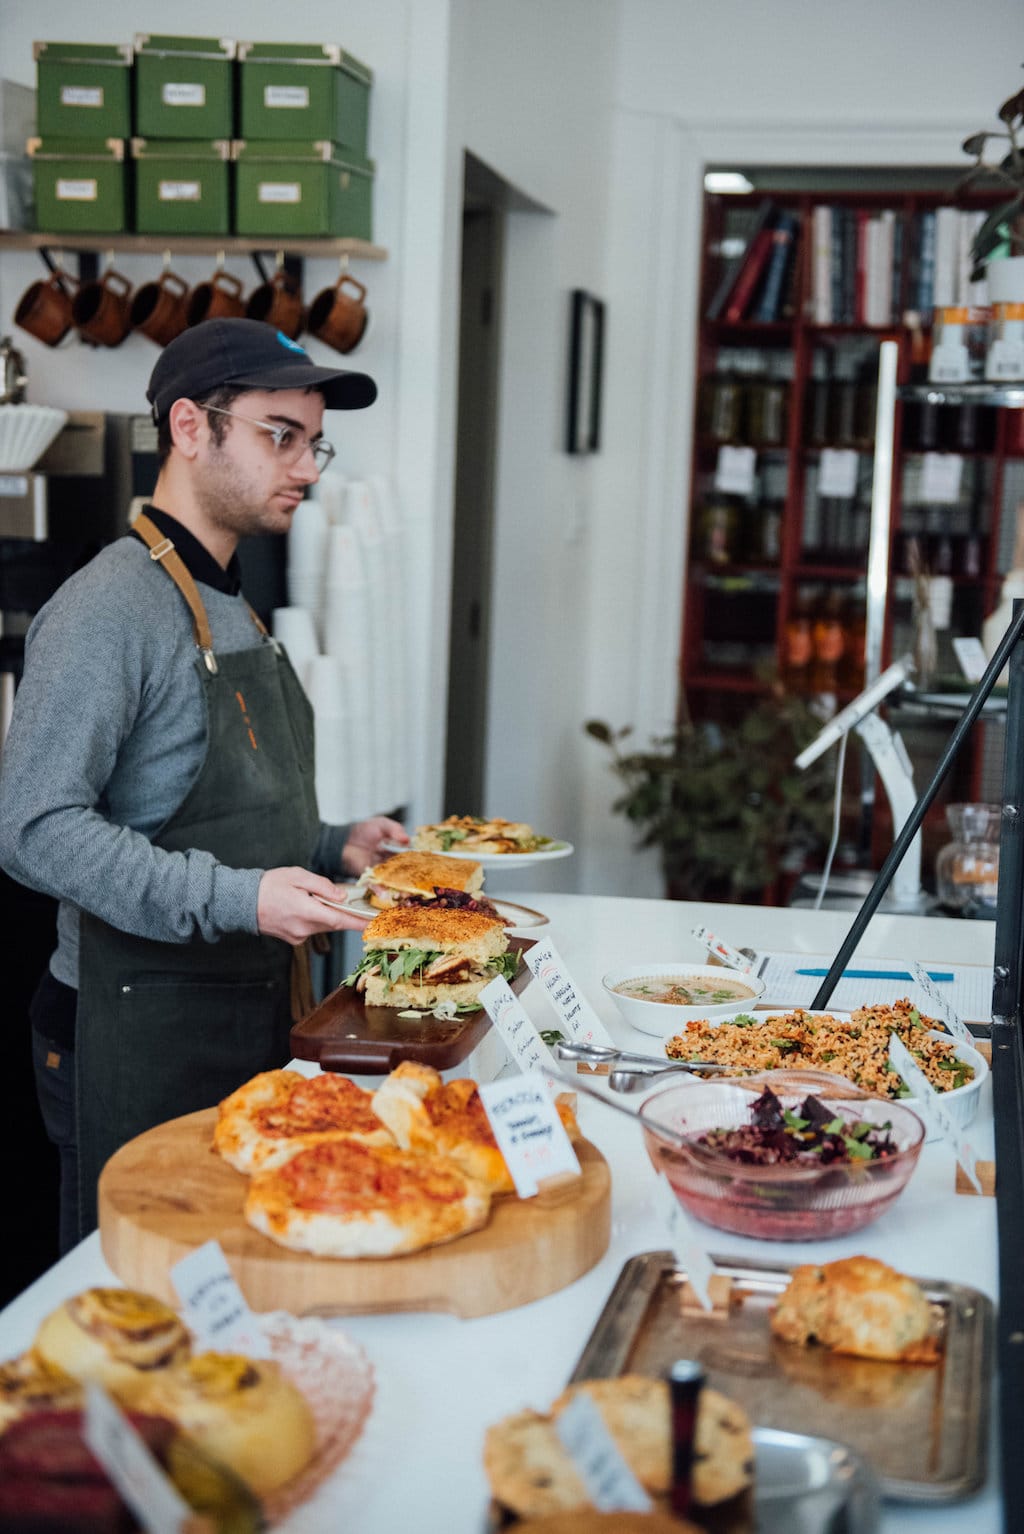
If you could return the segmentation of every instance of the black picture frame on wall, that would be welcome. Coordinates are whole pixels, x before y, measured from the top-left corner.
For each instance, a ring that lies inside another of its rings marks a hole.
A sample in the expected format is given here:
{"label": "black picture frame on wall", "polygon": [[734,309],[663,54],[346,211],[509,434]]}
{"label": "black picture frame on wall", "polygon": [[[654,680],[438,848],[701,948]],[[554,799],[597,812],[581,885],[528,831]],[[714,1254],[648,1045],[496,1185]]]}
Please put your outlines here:
{"label": "black picture frame on wall", "polygon": [[572,291],[568,395],[565,448],[569,454],[582,455],[596,452],[600,449],[601,407],[605,314],[605,303],[586,290],[577,289]]}

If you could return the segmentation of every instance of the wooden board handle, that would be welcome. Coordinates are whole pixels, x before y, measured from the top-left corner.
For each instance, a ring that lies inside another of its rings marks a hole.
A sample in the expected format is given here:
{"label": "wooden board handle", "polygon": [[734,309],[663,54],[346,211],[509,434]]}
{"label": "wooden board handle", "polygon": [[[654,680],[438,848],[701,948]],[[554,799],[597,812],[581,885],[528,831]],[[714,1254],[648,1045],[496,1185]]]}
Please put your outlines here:
{"label": "wooden board handle", "polygon": [[370,1041],[338,1039],[324,1042],[319,1048],[319,1062],[322,1070],[344,1073],[386,1075],[396,1067],[403,1057],[402,1045]]}

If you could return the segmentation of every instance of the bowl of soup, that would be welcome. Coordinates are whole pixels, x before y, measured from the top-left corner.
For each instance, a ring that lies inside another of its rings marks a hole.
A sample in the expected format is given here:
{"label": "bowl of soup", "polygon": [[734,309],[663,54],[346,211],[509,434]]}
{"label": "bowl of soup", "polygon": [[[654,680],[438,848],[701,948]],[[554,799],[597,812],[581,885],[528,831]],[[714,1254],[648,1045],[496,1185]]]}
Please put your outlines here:
{"label": "bowl of soup", "polygon": [[602,976],[603,987],[626,1021],[640,1031],[664,1038],[666,1030],[696,1019],[721,1020],[751,1010],[763,995],[764,982],[753,976],[718,966],[704,966],[681,963],[652,963],[618,968]]}

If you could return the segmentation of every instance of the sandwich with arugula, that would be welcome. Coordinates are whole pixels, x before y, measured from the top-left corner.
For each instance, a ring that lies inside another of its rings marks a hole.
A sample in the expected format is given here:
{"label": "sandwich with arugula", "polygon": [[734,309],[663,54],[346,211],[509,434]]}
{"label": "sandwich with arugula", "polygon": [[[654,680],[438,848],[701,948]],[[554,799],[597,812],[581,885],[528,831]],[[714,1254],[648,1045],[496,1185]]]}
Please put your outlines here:
{"label": "sandwich with arugula", "polygon": [[448,1004],[457,1011],[476,1010],[480,991],[499,974],[511,981],[518,969],[519,953],[510,949],[503,922],[473,911],[411,906],[391,908],[374,918],[362,932],[364,954],[359,966],[345,981],[363,993],[367,1005],[431,1010]]}

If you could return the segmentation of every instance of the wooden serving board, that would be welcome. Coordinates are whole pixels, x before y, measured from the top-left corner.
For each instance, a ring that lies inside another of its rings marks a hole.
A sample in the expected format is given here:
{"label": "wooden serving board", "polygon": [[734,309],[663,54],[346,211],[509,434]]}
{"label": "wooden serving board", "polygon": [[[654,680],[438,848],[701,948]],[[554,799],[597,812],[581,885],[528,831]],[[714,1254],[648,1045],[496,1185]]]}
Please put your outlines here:
{"label": "wooden serving board", "polygon": [[217,1239],[250,1306],[257,1311],[283,1308],[297,1315],[433,1310],[471,1318],[513,1308],[563,1288],[594,1266],[607,1248],[610,1232],[610,1171],[599,1151],[584,1139],[575,1144],[583,1176],[562,1188],[526,1201],[507,1195],[493,1201],[490,1221],[482,1230],[418,1253],[383,1259],[323,1259],[285,1249],[245,1223],[242,1212],[248,1179],[228,1166],[210,1147],[217,1109],[206,1109],[165,1123],[127,1143],[106,1164],[99,1182],[99,1222],[102,1250],[108,1263],[127,1286],[151,1292],[173,1306],[179,1302],[168,1272],[172,1265],[205,1241]]}

